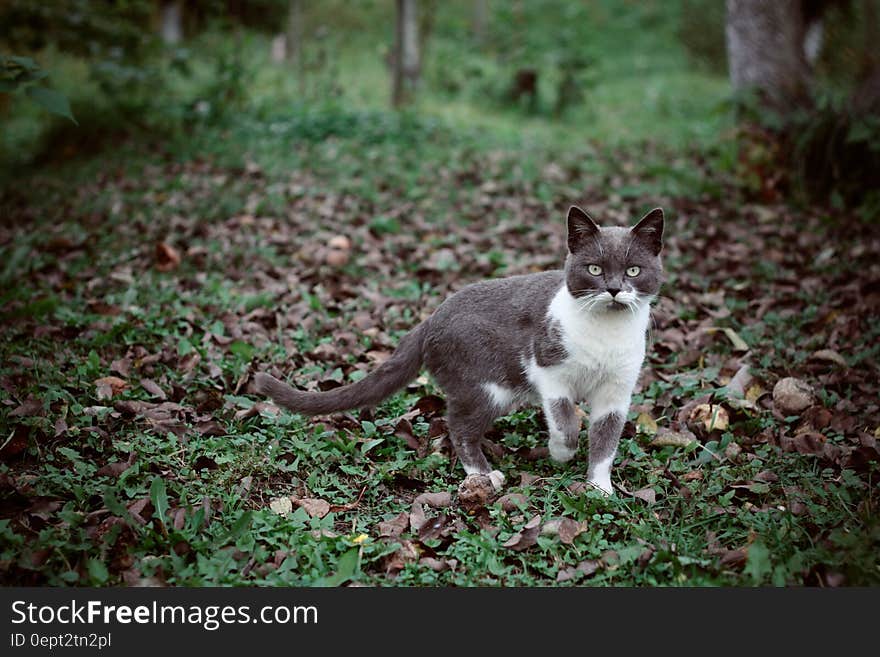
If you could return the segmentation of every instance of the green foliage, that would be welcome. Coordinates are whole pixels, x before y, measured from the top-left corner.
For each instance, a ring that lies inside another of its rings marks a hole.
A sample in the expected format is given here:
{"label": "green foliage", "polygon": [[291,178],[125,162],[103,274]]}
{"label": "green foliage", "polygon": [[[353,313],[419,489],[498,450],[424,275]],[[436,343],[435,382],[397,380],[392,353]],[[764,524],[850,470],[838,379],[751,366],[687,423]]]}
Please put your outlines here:
{"label": "green foliage", "polygon": [[694,62],[719,75],[727,75],[727,59],[725,33],[725,3],[717,0],[680,0],[680,14],[677,35]]}
{"label": "green foliage", "polygon": [[68,100],[64,95],[53,89],[35,83],[44,79],[49,75],[32,58],[0,55],[0,93],[12,93],[23,90],[24,94],[46,110],[53,114],[67,118],[74,123],[77,123],[71,112]]}
{"label": "green foliage", "polygon": [[827,205],[837,209],[854,208],[865,221],[880,220],[880,130],[880,105],[860,105],[850,94],[825,87],[817,90],[803,104],[781,111],[768,108],[754,96],[744,96],[739,103],[739,111],[742,122],[738,132],[739,158],[737,169],[739,179],[750,193],[761,198],[775,198],[784,192],[803,203]]}

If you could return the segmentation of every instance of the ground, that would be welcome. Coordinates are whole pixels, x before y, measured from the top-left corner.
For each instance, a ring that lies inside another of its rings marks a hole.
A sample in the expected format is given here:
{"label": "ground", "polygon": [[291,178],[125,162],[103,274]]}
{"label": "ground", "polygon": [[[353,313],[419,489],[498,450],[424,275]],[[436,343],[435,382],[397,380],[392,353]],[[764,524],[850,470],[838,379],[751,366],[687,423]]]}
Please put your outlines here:
{"label": "ground", "polygon": [[[298,114],[287,122],[194,131],[186,140],[151,146],[126,142],[98,160],[53,165],[5,187],[2,198],[2,408],[0,570],[4,584],[331,585],[830,585],[878,583],[877,460],[878,403],[877,236],[864,226],[818,209],[748,202],[701,155],[657,146],[607,149],[587,143],[564,150],[518,147],[408,115],[377,115],[339,110]],[[363,376],[390,354],[399,339],[454,289],[479,279],[558,267],[564,254],[564,212],[572,202],[588,209],[601,223],[627,225],[656,205],[667,210],[666,283],[655,307],[648,357],[614,470],[615,497],[586,490],[586,430],[576,461],[560,467],[545,458],[546,431],[539,409],[525,409],[497,422],[485,446],[509,484],[501,498],[463,506],[455,492],[463,474],[444,445],[443,400],[425,376],[374,410],[311,419],[281,412],[248,390],[253,371],[266,370],[308,389],[326,389]],[[771,391],[786,376],[808,385],[805,407],[792,412]]]}

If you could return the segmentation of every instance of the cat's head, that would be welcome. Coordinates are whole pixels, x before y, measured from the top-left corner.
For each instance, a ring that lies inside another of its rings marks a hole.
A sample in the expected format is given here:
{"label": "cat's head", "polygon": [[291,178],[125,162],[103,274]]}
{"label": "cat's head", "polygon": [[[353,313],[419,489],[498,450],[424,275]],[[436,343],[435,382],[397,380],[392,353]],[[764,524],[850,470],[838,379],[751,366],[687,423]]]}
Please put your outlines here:
{"label": "cat's head", "polygon": [[579,300],[584,309],[592,312],[634,310],[650,302],[659,291],[663,274],[661,257],[664,216],[661,208],[649,211],[633,228],[613,227],[599,227],[586,212],[573,205],[568,211],[568,254],[565,265],[566,282],[570,293]]}

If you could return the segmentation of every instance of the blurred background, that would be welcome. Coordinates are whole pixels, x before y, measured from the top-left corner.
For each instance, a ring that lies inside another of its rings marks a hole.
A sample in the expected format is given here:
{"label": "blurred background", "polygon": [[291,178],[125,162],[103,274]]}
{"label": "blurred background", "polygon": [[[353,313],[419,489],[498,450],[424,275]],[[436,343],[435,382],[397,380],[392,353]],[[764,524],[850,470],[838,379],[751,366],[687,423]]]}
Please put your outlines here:
{"label": "blurred background", "polygon": [[0,4],[0,102],[2,174],[97,153],[124,140],[152,146],[219,129],[236,129],[235,147],[245,149],[266,130],[281,142],[318,139],[345,132],[382,132],[387,121],[434,122],[519,146],[567,147],[592,142],[612,147],[644,143],[704,154],[719,174],[731,175],[745,194],[772,201],[786,195],[807,202],[855,209],[864,218],[878,214],[878,37],[880,30],[876,0],[803,0],[769,3],[719,0],[469,1],[405,0],[204,0],[34,1],[6,0]]}

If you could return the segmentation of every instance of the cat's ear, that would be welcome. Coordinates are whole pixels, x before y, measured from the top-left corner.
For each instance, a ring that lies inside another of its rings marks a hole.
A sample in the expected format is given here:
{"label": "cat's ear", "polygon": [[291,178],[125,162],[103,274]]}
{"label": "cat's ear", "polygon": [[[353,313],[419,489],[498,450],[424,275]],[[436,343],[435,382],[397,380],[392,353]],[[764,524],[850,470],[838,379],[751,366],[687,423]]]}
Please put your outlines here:
{"label": "cat's ear", "polygon": [[570,206],[567,218],[568,240],[568,248],[570,252],[575,252],[597,237],[599,233],[599,227],[589,215],[577,206]]}
{"label": "cat's ear", "polygon": [[664,224],[664,214],[662,208],[655,208],[646,214],[631,230],[635,237],[643,244],[655,255],[659,255],[662,248],[662,239]]}

